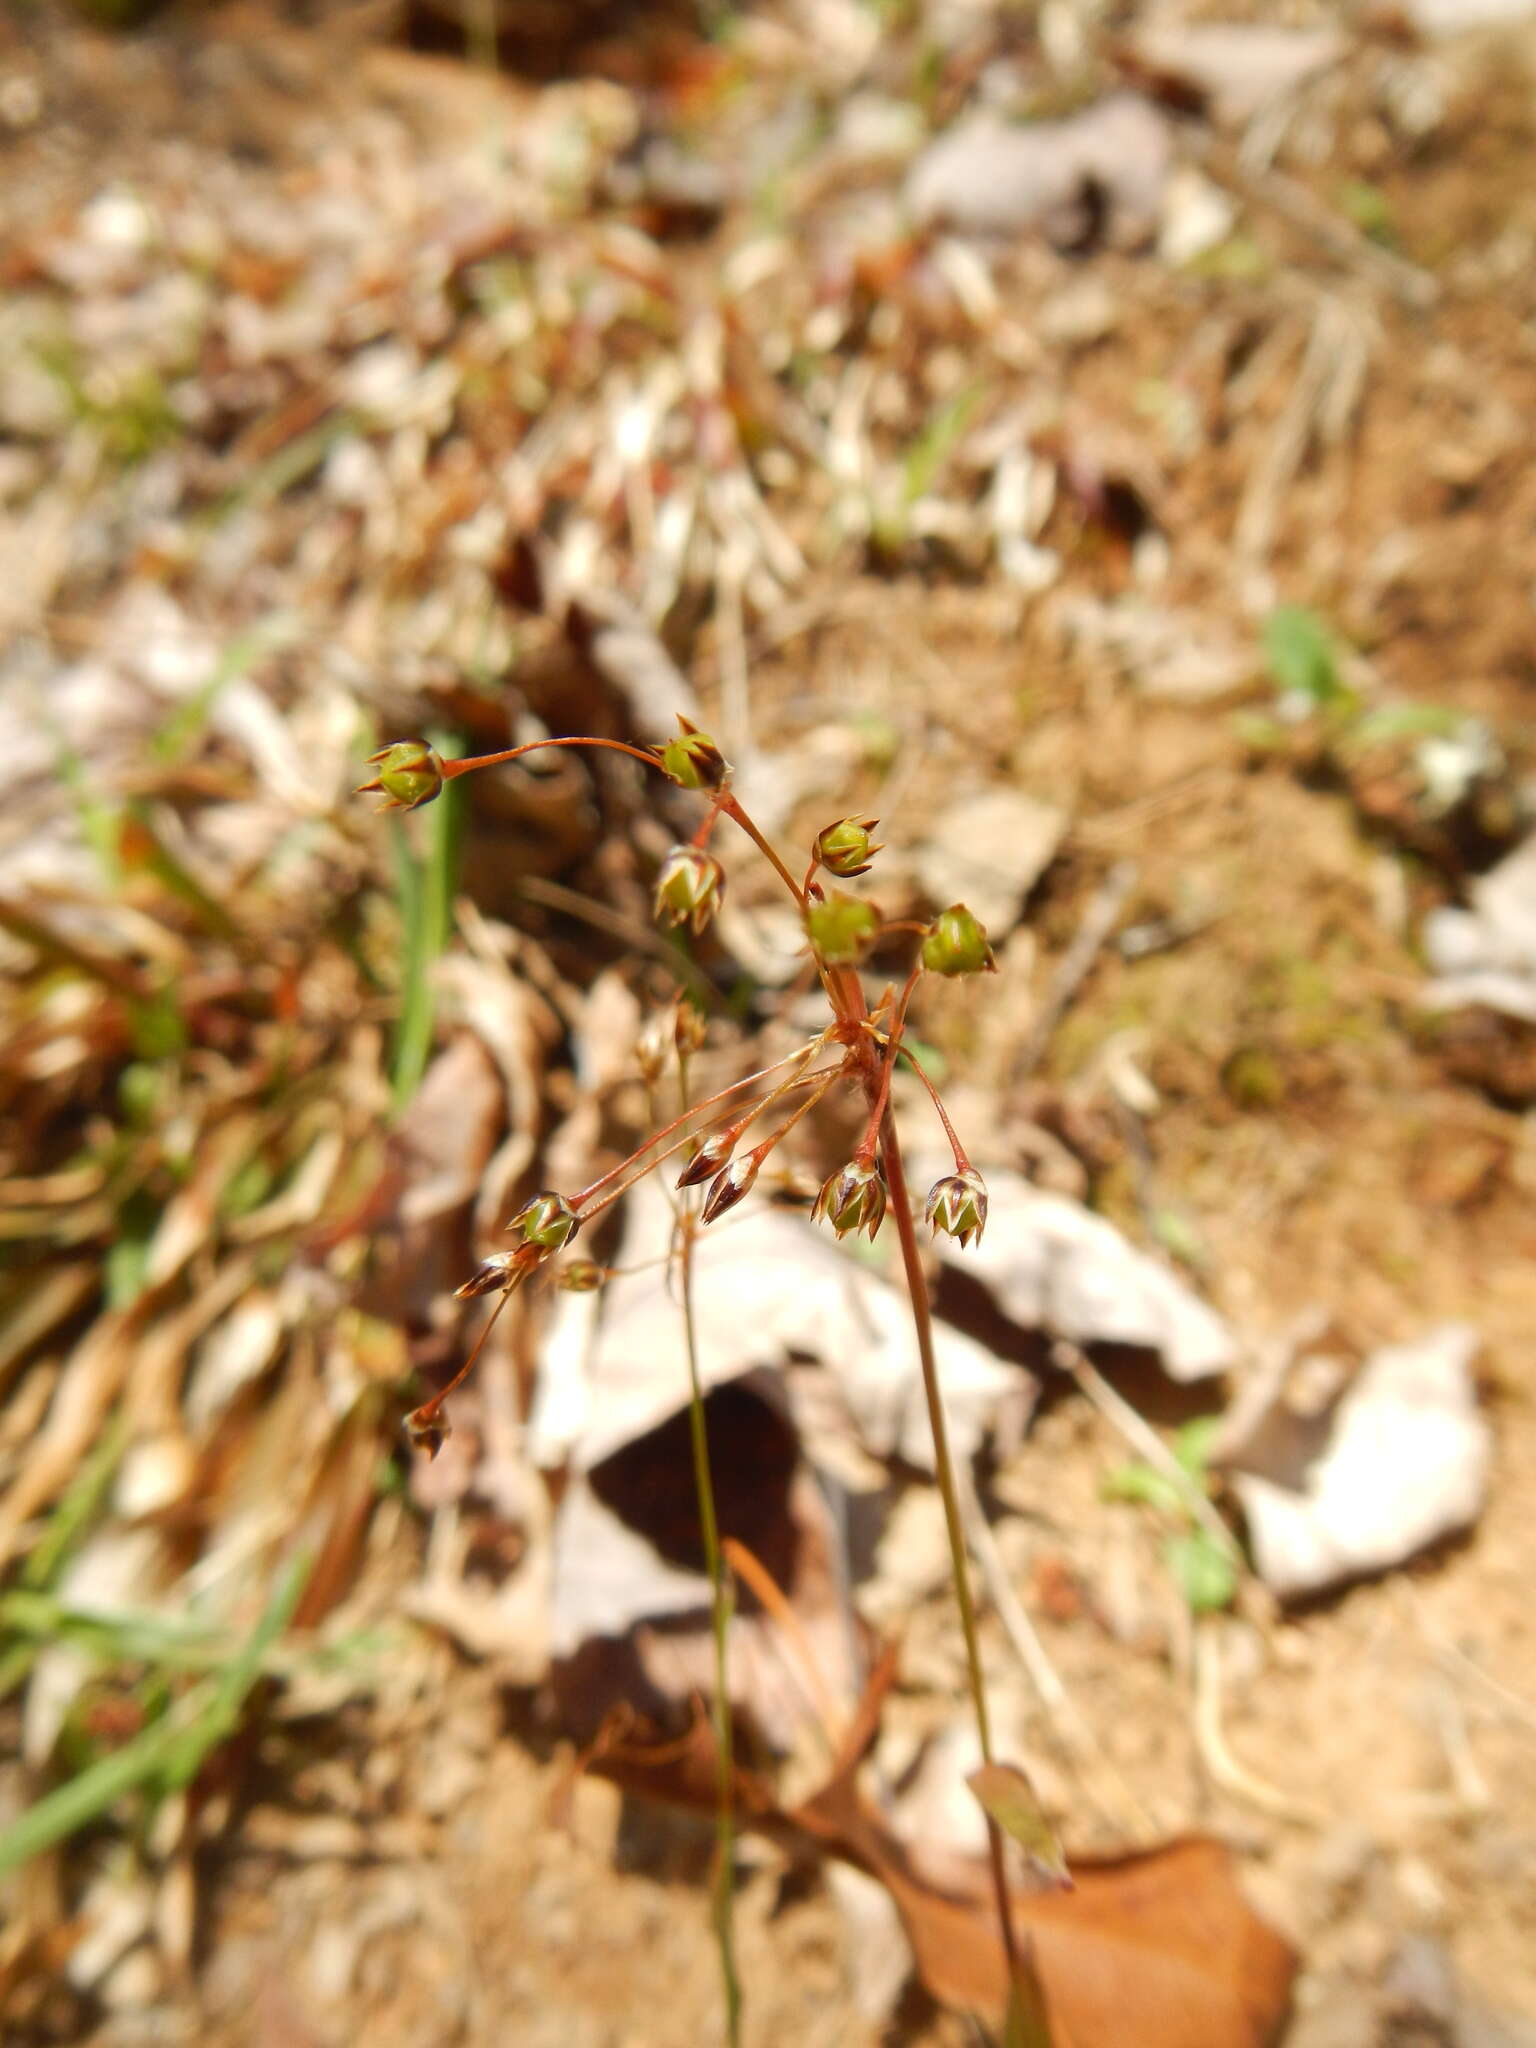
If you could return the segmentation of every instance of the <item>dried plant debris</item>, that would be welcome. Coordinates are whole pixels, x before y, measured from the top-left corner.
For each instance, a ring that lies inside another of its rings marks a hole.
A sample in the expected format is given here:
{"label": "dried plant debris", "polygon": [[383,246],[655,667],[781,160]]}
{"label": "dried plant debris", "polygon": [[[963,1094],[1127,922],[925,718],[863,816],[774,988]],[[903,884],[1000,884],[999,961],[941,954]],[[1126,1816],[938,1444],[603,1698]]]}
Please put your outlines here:
{"label": "dried plant debris", "polygon": [[1041,1192],[1012,1170],[991,1167],[986,1173],[990,1214],[981,1240],[967,1249],[942,1236],[934,1241],[939,1258],[958,1275],[978,1283],[1017,1329],[1082,1344],[1126,1345],[1154,1352],[1171,1378],[1190,1382],[1230,1370],[1239,1355],[1236,1341],[1220,1317],[1162,1260],[1133,1246],[1113,1225],[1067,1197]]}
{"label": "dried plant debris", "polygon": [[1067,829],[1068,816],[1059,808],[1009,788],[977,790],[949,805],[938,815],[917,855],[917,876],[935,906],[961,900],[968,904],[995,939],[1003,938],[1018,920],[1026,898],[1050,864]]}
{"label": "dried plant debris", "polygon": [[1423,936],[1426,955],[1435,977],[1423,992],[1423,1003],[1437,1009],[1486,1008],[1528,1023],[1536,1023],[1536,840],[1533,836],[1469,888],[1469,908],[1441,907],[1426,918]]}
{"label": "dried plant debris", "polygon": [[[1123,2040],[1126,2010],[1137,2013],[1138,2039],[1153,2048],[1266,2048],[1278,2040],[1289,2010],[1295,1953],[1243,1900],[1224,1847],[1193,1837],[1143,1854],[1110,1860],[1075,1859],[1072,1889],[1016,1890],[1011,1901],[1015,1924],[1028,1938],[1053,2043],[1065,2048],[1113,2048]],[[887,1658],[840,1738],[834,1772],[808,1797],[786,1805],[764,1774],[739,1768],[734,1789],[741,1822],[791,1844],[845,1860],[881,1883],[896,1905],[921,1983],[942,2003],[1000,2026],[1008,2004],[1009,1980],[982,1858],[961,1874],[949,1858],[944,1885],[935,1884],[863,1791],[856,1776],[893,1669]],[[588,1768],[633,1790],[707,1810],[713,1795],[712,1745],[707,1725],[697,1718],[685,1738],[660,1740],[654,1728],[629,1713],[613,1716],[588,1751]]]}
{"label": "dried plant debris", "polygon": [[933,142],[909,172],[906,202],[918,223],[980,236],[1013,236],[1034,230],[1062,249],[1079,249],[1101,239],[1118,248],[1138,248],[1153,238],[1172,157],[1171,135],[1163,115],[1137,95],[1119,92],[1066,119],[1013,126],[985,113],[968,116]]}
{"label": "dried plant debris", "polygon": [[[1462,602],[1469,560],[1531,582],[1518,433],[1529,395],[1500,352],[1529,310],[1521,206],[1499,183],[1526,0],[1408,0],[1379,18],[1177,23],[1166,8],[1045,8],[1028,38],[992,4],[727,8],[717,37],[551,33],[563,76],[506,76],[562,10],[497,9],[504,74],[457,61],[462,9],[411,10],[434,54],[383,43],[376,10],[165,12],[130,38],[47,1],[0,25],[0,1410],[1,1862],[6,1865],[5,2028],[134,2040],[184,2026],[194,1927],[226,1942],[205,1887],[263,1856],[336,1870],[400,1856],[366,1909],[408,1925],[447,1785],[485,1783],[488,1747],[440,1774],[400,1700],[434,1727],[468,1678],[557,1694],[583,1735],[616,1703],[655,1719],[634,1779],[657,1789],[688,1762],[691,1697],[710,1686],[667,1214],[602,1256],[629,1270],[595,1294],[529,1295],[498,1326],[439,1461],[399,1466],[399,1411],[452,1373],[477,1314],[452,1289],[530,1189],[634,1136],[634,1012],[683,955],[650,929],[647,879],[661,854],[628,774],[551,761],[484,777],[467,804],[365,829],[345,795],[383,732],[463,753],[584,728],[661,742],[679,714],[729,721],[755,814],[776,834],[810,806],[884,814],[901,895],[978,902],[999,935],[1076,874],[1056,806],[1098,810],[1146,872],[1212,851],[1195,814],[1263,796],[1264,754],[1174,809],[1186,763],[1219,761],[1226,700],[1255,685],[1265,611],[1327,601],[1395,696],[1349,705],[1322,683],[1284,758],[1346,782],[1362,816],[1463,881],[1519,832],[1520,740],[1491,721],[1525,674],[1528,605]],[[903,1839],[871,1783],[828,1785],[824,1757],[855,1721],[873,1647],[847,1596],[848,1535],[930,1451],[900,1291],[784,1210],[745,1207],[698,1247],[700,1335],[738,1599],[731,1648],[746,1806],[798,1854],[848,1856],[900,1923],[932,1993],[998,2018],[1003,1978],[979,1868],[952,1889],[935,1842]],[[1300,1409],[1275,1401],[1232,1465],[1260,1568],[1288,1598],[1378,1569],[1476,1517],[1488,1482],[1488,1427],[1470,1398],[1470,1337],[1439,1334]],[[1018,1443],[1050,1339],[1151,1351],[1180,1379],[1228,1370],[1237,1340],[1185,1282],[1090,1213],[996,1170],[982,1243],[941,1240],[940,1364],[961,1456]],[[1059,2047],[1121,2038],[1073,1989],[1134,2009],[1153,2048],[1262,2039],[1291,1965],[1245,1913],[1218,1851],[1186,1842],[1120,1872],[1102,1907],[1023,1897]],[[1425,925],[1440,1066],[1515,1104],[1536,1098],[1530,846]],[[805,951],[732,871],[718,960],[689,957],[749,1037]],[[872,1612],[883,1627],[943,1591],[944,1535],[931,1487],[909,1486],[887,1518]],[[393,2024],[351,1923],[325,1950],[342,2034]],[[455,1945],[451,2024],[493,2034]],[[245,1803],[269,1770],[317,1810]],[[275,2040],[304,2032],[298,1997],[257,2019]],[[990,1110],[989,1041],[978,1035],[971,1091]],[[1381,451],[1422,445],[1409,489]],[[210,1856],[234,1816],[242,1857]],[[1137,779],[1116,781],[1131,720]]]}
{"label": "dried plant debris", "polygon": [[1490,1425],[1479,1413],[1472,1366],[1479,1345],[1476,1333],[1464,1325],[1448,1325],[1409,1342],[1373,1352],[1333,1403],[1305,1418],[1292,1414],[1278,1394],[1273,1404],[1246,1419],[1241,1435],[1220,1450],[1217,1461],[1230,1468],[1259,1576],[1283,1599],[1317,1594],[1390,1568],[1447,1536],[1462,1533],[1475,1523],[1486,1501],[1492,1448]]}
{"label": "dried plant debris", "polygon": [[1193,98],[1219,126],[1240,126],[1336,64],[1348,51],[1346,37],[1332,26],[1296,28],[1260,23],[1152,23],[1131,37],[1126,50],[1137,68],[1146,67],[1154,84],[1185,99]]}

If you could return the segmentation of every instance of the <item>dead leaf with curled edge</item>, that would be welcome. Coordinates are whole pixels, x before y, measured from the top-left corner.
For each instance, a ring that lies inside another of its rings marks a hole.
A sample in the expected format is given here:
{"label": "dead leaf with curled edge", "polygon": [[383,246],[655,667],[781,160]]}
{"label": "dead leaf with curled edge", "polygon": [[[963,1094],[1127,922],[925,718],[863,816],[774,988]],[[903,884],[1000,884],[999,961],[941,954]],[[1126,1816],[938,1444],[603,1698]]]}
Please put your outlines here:
{"label": "dead leaf with curled edge", "polygon": [[[1238,1350],[1229,1328],[1169,1264],[1129,1242],[1112,1224],[1067,1197],[1040,1191],[1015,1171],[988,1166],[984,1172],[990,1199],[985,1235],[967,1248],[940,1233],[933,1246],[942,1264],[983,1287],[1001,1313],[1022,1330],[1089,1345],[1101,1342],[1155,1351],[1170,1378],[1184,1383],[1219,1374],[1234,1365]],[[939,1154],[914,1161],[914,1183],[937,1177],[947,1169]]]}
{"label": "dead leaf with curled edge", "polygon": [[[1074,1862],[1074,1889],[1012,1895],[1015,1930],[1027,1936],[1054,2048],[1126,2048],[1128,2016],[1134,2016],[1135,2048],[1271,2048],[1286,2022],[1297,1959],[1291,1947],[1247,1906],[1224,1846],[1208,1838],[1192,1837],[1125,1856]],[[895,1652],[886,1651],[844,1736],[831,1778],[810,1799],[785,1807],[765,1773],[736,1765],[734,1781],[737,1824],[766,1833],[794,1852],[825,1853],[862,1870],[885,1886],[898,1909],[923,1986],[939,2002],[999,2027],[1008,2020],[1010,1985],[985,1864],[976,1861],[972,1885],[941,1890],[928,1879],[857,1786],[857,1771],[878,1726],[881,1704],[895,1673]],[[634,1793],[711,1811],[716,1796],[714,1741],[702,1710],[682,1737],[670,1738],[628,1708],[606,1722],[583,1765]]]}

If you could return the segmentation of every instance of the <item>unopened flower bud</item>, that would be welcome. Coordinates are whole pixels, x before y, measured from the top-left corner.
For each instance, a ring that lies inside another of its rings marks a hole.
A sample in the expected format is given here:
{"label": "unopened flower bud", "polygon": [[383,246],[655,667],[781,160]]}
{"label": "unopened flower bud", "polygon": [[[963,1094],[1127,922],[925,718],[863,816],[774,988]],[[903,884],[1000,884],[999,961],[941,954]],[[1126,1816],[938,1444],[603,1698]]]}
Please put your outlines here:
{"label": "unopened flower bud", "polygon": [[672,1050],[671,1020],[669,1011],[655,1012],[644,1021],[635,1041],[635,1057],[642,1081],[649,1087],[653,1087],[667,1070]]}
{"label": "unopened flower bud", "polygon": [[677,1176],[675,1186],[679,1189],[695,1186],[717,1174],[730,1157],[738,1135],[734,1128],[725,1128],[711,1132],[701,1140],[692,1156]]}
{"label": "unopened flower bud", "polygon": [[873,943],[879,931],[881,920],[879,911],[872,903],[840,891],[834,891],[824,900],[811,903],[804,914],[805,929],[813,951],[824,965],[855,965]]}
{"label": "unopened flower bud", "polygon": [[471,1299],[496,1291],[508,1291],[519,1282],[527,1270],[527,1262],[520,1249],[514,1252],[499,1252],[490,1255],[481,1262],[475,1273],[455,1290],[457,1299]]}
{"label": "unopened flower bud", "polygon": [[700,847],[677,845],[669,851],[658,874],[653,902],[657,918],[676,926],[687,925],[697,935],[719,910],[726,881],[720,863]]}
{"label": "unopened flower bud", "polygon": [[680,734],[660,748],[658,758],[661,769],[673,783],[685,788],[714,790],[722,787],[729,773],[729,767],[714,739],[694,726],[687,718],[679,715]]}
{"label": "unopened flower bud", "polygon": [[811,1211],[813,1219],[824,1217],[840,1237],[863,1230],[873,1239],[883,1219],[887,1204],[887,1193],[883,1177],[874,1166],[852,1161],[824,1182]]}
{"label": "unopened flower bud", "polygon": [[408,1413],[404,1419],[404,1429],[409,1440],[414,1448],[425,1451],[429,1460],[434,1460],[452,1432],[451,1424],[435,1399]]}
{"label": "unopened flower bud", "polygon": [[636,1040],[636,1058],[642,1080],[649,1086],[654,1086],[670,1068],[675,1060],[690,1057],[704,1046],[707,1033],[707,1021],[697,1006],[685,996],[677,996],[665,1007],[647,1018]]}
{"label": "unopened flower bud", "polygon": [[756,1179],[764,1155],[761,1150],[753,1150],[733,1160],[715,1177],[709,1189],[701,1211],[701,1221],[706,1224],[711,1223],[739,1202],[751,1188]]}
{"label": "unopened flower bud", "polygon": [[534,1196],[510,1219],[507,1230],[522,1239],[523,1243],[546,1255],[560,1250],[573,1238],[580,1226],[580,1218],[561,1194],[546,1190]]}
{"label": "unopened flower bud", "polygon": [[984,927],[964,905],[956,904],[941,913],[929,929],[922,948],[921,959],[924,969],[947,976],[955,976],[995,971],[995,962]]}
{"label": "unopened flower bud", "polygon": [[936,1182],[929,1192],[925,1206],[925,1219],[936,1233],[941,1231],[958,1240],[963,1247],[981,1236],[987,1219],[988,1199],[984,1183],[975,1169],[968,1166]]}
{"label": "unopened flower bud", "polygon": [[818,864],[839,878],[849,879],[867,872],[874,857],[882,848],[873,842],[872,835],[879,820],[847,817],[825,828],[817,835],[813,849]]}
{"label": "unopened flower bud", "polygon": [[378,771],[374,780],[358,787],[357,794],[381,791],[390,799],[384,808],[412,810],[436,798],[445,782],[441,759],[426,741],[415,739],[397,742],[369,756],[367,763]]}
{"label": "unopened flower bud", "polygon": [[590,1260],[578,1259],[562,1267],[556,1275],[556,1284],[561,1290],[576,1293],[596,1292],[603,1284],[606,1276],[603,1268]]}
{"label": "unopened flower bud", "polygon": [[708,1021],[696,1003],[685,996],[680,996],[674,1004],[672,1018],[674,1047],[680,1056],[687,1057],[699,1052],[707,1041]]}

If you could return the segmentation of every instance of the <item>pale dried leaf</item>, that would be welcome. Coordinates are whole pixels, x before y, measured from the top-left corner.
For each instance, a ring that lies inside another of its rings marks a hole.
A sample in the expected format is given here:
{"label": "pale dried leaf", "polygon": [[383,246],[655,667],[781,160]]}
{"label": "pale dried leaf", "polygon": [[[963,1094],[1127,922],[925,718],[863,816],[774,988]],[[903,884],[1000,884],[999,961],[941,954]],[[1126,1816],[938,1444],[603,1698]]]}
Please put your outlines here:
{"label": "pale dried leaf", "polygon": [[981,235],[1010,236],[1037,228],[1059,246],[1077,246],[1092,230],[1098,205],[1104,207],[1106,239],[1118,247],[1136,248],[1154,234],[1172,154],[1168,123],[1158,111],[1132,93],[1117,93],[1066,119],[1013,127],[986,113],[966,117],[932,143],[915,164],[905,187],[908,206],[918,222]]}
{"label": "pale dried leaf", "polygon": [[[819,1360],[835,1384],[867,1450],[929,1470],[934,1462],[909,1310],[900,1290],[854,1260],[802,1216],[767,1208],[746,1208],[701,1237],[695,1256],[694,1299],[703,1380],[712,1387],[761,1367],[777,1372],[792,1360]],[[670,1248],[672,1217],[661,1190],[647,1182],[635,1191],[620,1266],[641,1267],[610,1282],[598,1297],[561,1296],[545,1341],[532,1428],[536,1462],[549,1465],[568,1455],[580,1470],[590,1467],[675,1413],[686,1399],[687,1375],[675,1281],[663,1260]],[[1015,1442],[1034,1399],[1031,1379],[942,1321],[935,1331],[955,1455],[973,1457],[990,1431]],[[592,1301],[600,1302],[581,1404],[572,1410],[570,1329],[593,1320]]]}
{"label": "pale dried leaf", "polygon": [[1135,55],[1148,66],[1197,92],[1217,125],[1237,126],[1336,63],[1347,51],[1346,37],[1334,27],[1294,28],[1264,23],[1200,23],[1158,23],[1139,32],[1131,42]]}
{"label": "pale dried leaf", "polygon": [[1422,992],[1423,1003],[1436,1008],[1485,1007],[1536,1023],[1536,837],[1531,838],[1470,887],[1471,908],[1442,907],[1431,911],[1424,924],[1425,951],[1436,977]]}
{"label": "pale dried leaf", "polygon": [[1290,1486],[1273,1477],[1236,1469],[1233,1482],[1245,1513],[1257,1571],[1285,1599],[1317,1593],[1358,1577],[1385,1571],[1443,1537],[1467,1528],[1478,1518],[1486,1498],[1492,1449],[1489,1425],[1478,1413],[1471,1366],[1479,1344],[1475,1331],[1455,1323],[1373,1353],[1337,1406],[1326,1445]]}
{"label": "pale dried leaf", "polygon": [[981,922],[995,942],[1015,924],[1028,895],[1053,858],[1067,829],[1068,815],[1060,808],[1007,787],[976,790],[945,807],[935,820],[917,855],[917,876],[936,909],[962,901]]}
{"label": "pale dried leaf", "polygon": [[[1008,1168],[986,1169],[990,1211],[983,1237],[968,1248],[941,1234],[934,1239],[938,1257],[985,1288],[1001,1311],[1020,1328],[1083,1344],[1112,1343],[1152,1350],[1172,1379],[1188,1382],[1227,1371],[1237,1356],[1236,1342],[1221,1319],[1168,1264],[1132,1245],[1112,1224],[1064,1196],[1042,1193]],[[928,1159],[917,1179],[936,1178],[946,1170],[943,1160]]]}

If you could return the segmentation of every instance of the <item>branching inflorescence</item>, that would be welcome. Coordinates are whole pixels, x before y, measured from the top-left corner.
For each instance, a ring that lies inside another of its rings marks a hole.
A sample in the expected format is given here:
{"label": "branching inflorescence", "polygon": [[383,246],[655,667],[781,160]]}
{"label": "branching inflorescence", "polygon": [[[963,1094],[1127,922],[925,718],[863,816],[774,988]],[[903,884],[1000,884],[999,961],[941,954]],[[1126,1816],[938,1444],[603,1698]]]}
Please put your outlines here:
{"label": "branching inflorescence", "polygon": [[[515,1290],[569,1247],[579,1231],[648,1174],[682,1155],[674,1187],[705,1192],[681,1239],[685,1282],[694,1227],[710,1224],[744,1199],[777,1146],[835,1088],[860,1097],[865,1122],[851,1154],[823,1181],[812,1211],[841,1237],[865,1231],[872,1240],[889,1215],[897,1231],[910,1297],[981,1749],[991,1763],[991,1741],[959,1506],[937,1376],[928,1297],[890,1093],[898,1061],[915,1072],[932,1100],[953,1153],[953,1168],[928,1191],[922,1212],[928,1225],[968,1246],[985,1228],[988,1197],[929,1077],[904,1039],[909,1004],[924,973],[955,977],[994,970],[985,930],[964,904],[952,905],[928,925],[886,924],[873,902],[834,885],[866,874],[878,853],[875,818],[845,817],[818,832],[800,881],[732,793],[730,769],[712,737],[682,719],[677,737],[654,751],[599,737],[545,739],[479,757],[445,760],[422,740],[401,741],[370,757],[376,778],[362,787],[386,795],[388,808],[413,810],[433,800],[452,777],[514,761],[540,747],[587,746],[626,754],[705,799],[706,809],[692,841],[671,847],[655,876],[654,907],[662,922],[700,933],[720,908],[726,875],[708,845],[722,818],[744,833],[793,899],[830,1012],[825,1028],[789,1055],[697,1102],[687,1098],[687,1061],[702,1032],[694,1011],[678,1006],[664,1028],[644,1034],[638,1053],[648,1090],[673,1058],[682,1081],[683,1110],[618,1165],[575,1193],[541,1192],[523,1205],[508,1223],[514,1248],[491,1256],[459,1290],[461,1296],[500,1295],[494,1317]],[[713,1537],[714,1513],[695,1368],[700,1505],[716,1591],[721,1797],[729,1805],[729,1724],[724,1702],[724,1590]],[[919,943],[906,980],[869,1004],[859,970],[877,943],[900,930],[916,933]],[[473,1367],[478,1344],[451,1382],[407,1418],[414,1438],[434,1452],[446,1432],[443,1403]],[[999,1834],[992,1827],[992,1865],[1005,1951],[1017,1973]],[[554,1267],[559,1284],[583,1288],[601,1284],[601,1270],[581,1259]],[[725,1942],[726,1976],[735,2039],[734,1974]]]}
{"label": "branching inflorescence", "polygon": [[[986,1220],[987,1195],[920,1063],[903,1041],[909,1002],[923,972],[955,977],[993,969],[985,931],[964,905],[952,906],[921,931],[917,957],[901,989],[888,989],[871,1009],[857,969],[887,930],[874,903],[822,882],[863,876],[878,853],[875,818],[846,817],[818,832],[803,880],[798,882],[732,793],[729,767],[711,737],[681,719],[678,737],[653,752],[605,738],[556,738],[478,757],[445,760],[422,740],[399,741],[369,758],[376,777],[361,789],[386,795],[388,808],[413,810],[433,800],[451,778],[516,760],[542,746],[583,746],[624,752],[709,800],[693,842],[672,846],[655,876],[654,907],[660,921],[700,933],[715,915],[726,887],[723,868],[707,848],[715,828],[726,817],[752,840],[794,900],[832,1014],[826,1029],[774,1066],[742,1078],[655,1131],[628,1159],[573,1195],[542,1191],[523,1205],[507,1224],[515,1248],[489,1257],[459,1291],[464,1296],[511,1292],[571,1245],[581,1227],[617,1201],[636,1181],[683,1152],[676,1188],[706,1187],[699,1221],[708,1225],[742,1200],[770,1156],[801,1120],[834,1088],[857,1090],[867,1106],[866,1126],[850,1157],[825,1179],[811,1212],[842,1236],[864,1231],[873,1239],[889,1209],[895,1141],[889,1090],[898,1060],[917,1072],[934,1101],[953,1151],[955,1169],[928,1192],[923,1212],[928,1225],[967,1244],[980,1235]],[[432,1448],[442,1438],[442,1404],[458,1378],[410,1417],[413,1434]],[[584,1260],[558,1272],[562,1284],[591,1287],[601,1275]],[[746,1145],[748,1130],[774,1117],[763,1136]]]}

